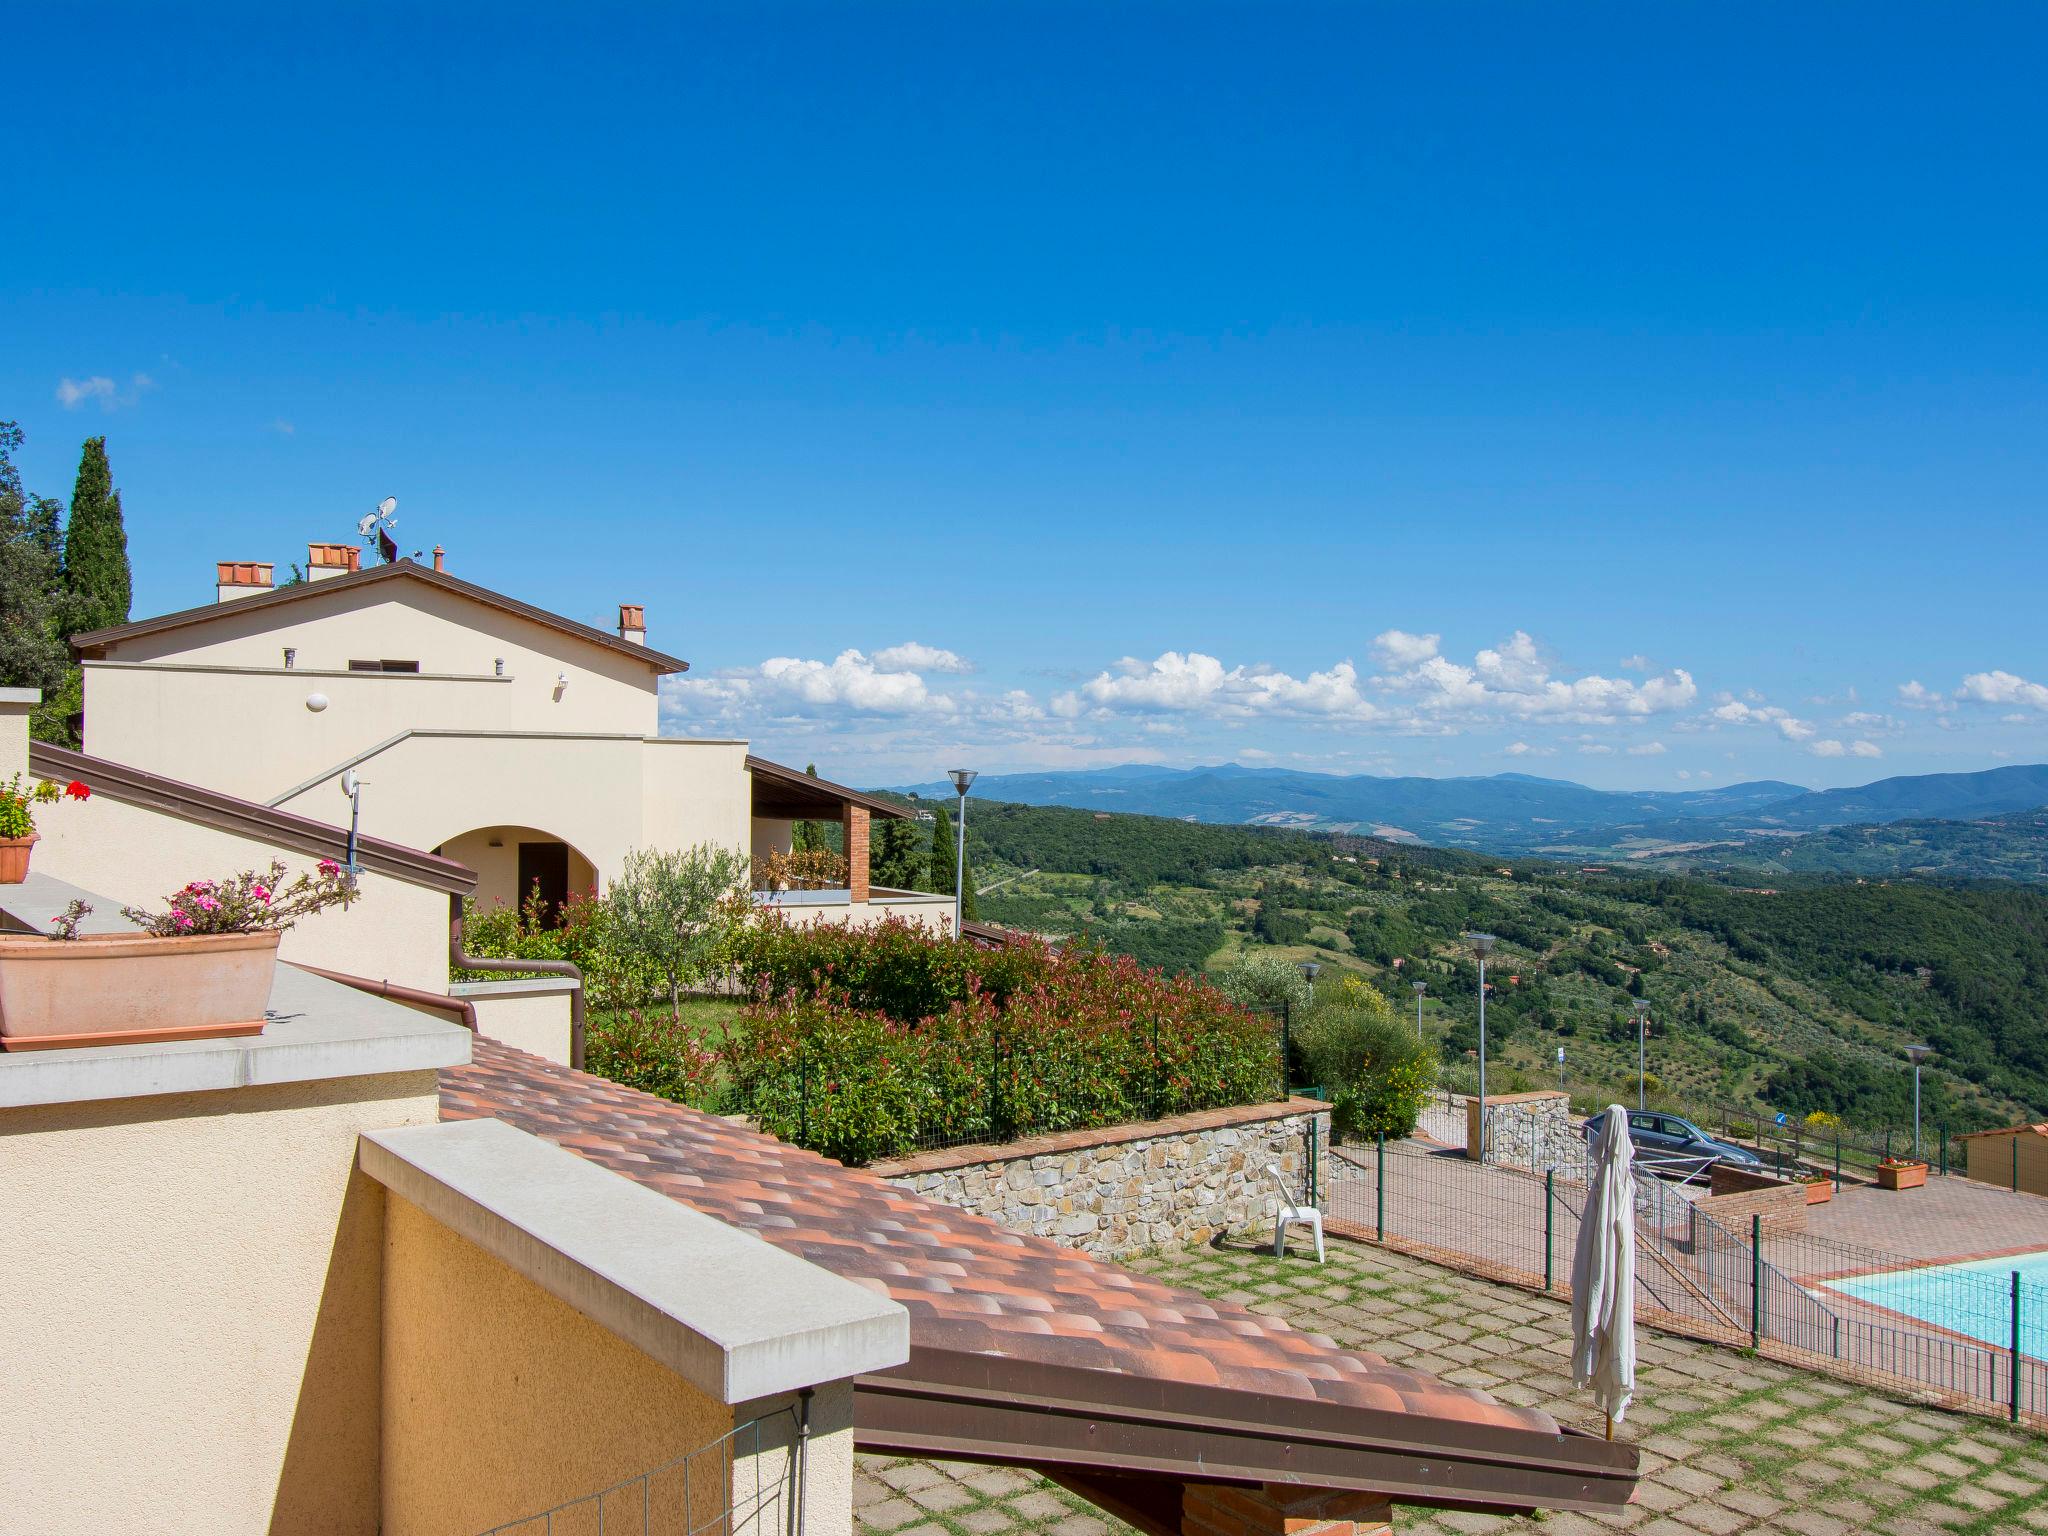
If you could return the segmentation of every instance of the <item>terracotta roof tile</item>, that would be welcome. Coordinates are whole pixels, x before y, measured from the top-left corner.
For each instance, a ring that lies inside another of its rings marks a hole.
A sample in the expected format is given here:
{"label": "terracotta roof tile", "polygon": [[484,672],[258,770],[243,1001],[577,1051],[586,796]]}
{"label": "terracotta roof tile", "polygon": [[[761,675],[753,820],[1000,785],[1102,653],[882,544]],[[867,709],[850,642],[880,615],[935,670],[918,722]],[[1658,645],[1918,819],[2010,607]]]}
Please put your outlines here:
{"label": "terracotta roof tile", "polygon": [[930,1201],[757,1132],[479,1038],[470,1064],[440,1073],[443,1119],[499,1118],[901,1302],[911,1314],[912,1346],[1127,1373],[1171,1381],[1211,1381],[1236,1389],[1555,1435],[1558,1426],[1546,1413],[1512,1406],[1290,1328],[1284,1321],[1171,1288],[1047,1240],[1019,1235],[981,1217]]}

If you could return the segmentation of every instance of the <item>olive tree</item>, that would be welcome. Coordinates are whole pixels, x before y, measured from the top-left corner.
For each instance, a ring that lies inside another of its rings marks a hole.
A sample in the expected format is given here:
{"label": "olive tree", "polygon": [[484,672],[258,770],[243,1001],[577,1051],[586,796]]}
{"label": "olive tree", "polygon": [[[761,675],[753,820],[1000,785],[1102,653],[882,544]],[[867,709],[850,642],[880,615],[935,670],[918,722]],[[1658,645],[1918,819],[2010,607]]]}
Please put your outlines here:
{"label": "olive tree", "polygon": [[637,850],[628,854],[622,871],[607,892],[619,944],[660,976],[668,990],[672,1011],[679,1013],[683,986],[703,977],[715,966],[730,934],[749,916],[751,871],[747,858],[734,849],[705,844],[682,850]]}

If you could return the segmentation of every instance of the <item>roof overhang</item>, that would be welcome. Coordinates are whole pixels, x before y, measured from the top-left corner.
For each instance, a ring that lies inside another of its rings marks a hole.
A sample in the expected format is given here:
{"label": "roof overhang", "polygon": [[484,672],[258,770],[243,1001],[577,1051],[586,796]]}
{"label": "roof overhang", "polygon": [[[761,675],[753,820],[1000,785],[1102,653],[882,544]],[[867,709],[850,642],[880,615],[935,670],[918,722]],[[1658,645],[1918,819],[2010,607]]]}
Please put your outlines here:
{"label": "roof overhang", "polygon": [[688,662],[409,560],[376,565],[342,576],[291,585],[224,603],[208,604],[126,624],[78,634],[70,642],[75,653],[83,659],[103,659],[107,647],[135,638],[249,614],[397,580],[417,581],[644,663],[659,676],[687,671]]}
{"label": "roof overhang", "polygon": [[776,820],[838,820],[849,805],[864,808],[875,818],[909,819],[913,813],[903,806],[750,754],[745,764],[752,777],[752,816]]}
{"label": "roof overhang", "polygon": [[1166,1506],[1145,1484],[1277,1484],[1378,1493],[1398,1502],[1505,1514],[1536,1509],[1612,1510],[1628,1503],[1637,1485],[1636,1449],[1571,1430],[1546,1433],[1140,1376],[913,1346],[907,1365],[856,1381],[855,1438],[860,1449],[884,1453],[1030,1466],[1094,1499],[1098,1484],[1138,1514]]}

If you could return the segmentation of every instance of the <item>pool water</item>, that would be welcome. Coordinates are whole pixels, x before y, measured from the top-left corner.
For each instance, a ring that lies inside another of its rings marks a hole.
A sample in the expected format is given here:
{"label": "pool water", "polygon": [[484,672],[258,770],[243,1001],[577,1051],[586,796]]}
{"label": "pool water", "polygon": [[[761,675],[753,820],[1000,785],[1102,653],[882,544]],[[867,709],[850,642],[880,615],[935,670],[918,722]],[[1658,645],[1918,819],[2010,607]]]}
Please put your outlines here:
{"label": "pool water", "polygon": [[1820,1287],[1900,1313],[2003,1350],[2011,1347],[2011,1275],[2017,1270],[2021,1277],[2021,1348],[2026,1355],[2048,1359],[2048,1251],[1981,1260],[1878,1272],[1824,1281]]}

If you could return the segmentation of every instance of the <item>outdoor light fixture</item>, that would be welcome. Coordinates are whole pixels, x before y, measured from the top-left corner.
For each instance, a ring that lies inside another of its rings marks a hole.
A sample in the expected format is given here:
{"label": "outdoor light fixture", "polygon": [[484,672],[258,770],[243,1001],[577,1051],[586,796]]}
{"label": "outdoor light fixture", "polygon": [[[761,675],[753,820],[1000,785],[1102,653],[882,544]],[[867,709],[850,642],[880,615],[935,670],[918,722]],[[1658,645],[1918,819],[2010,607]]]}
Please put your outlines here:
{"label": "outdoor light fixture", "polygon": [[958,768],[947,771],[958,798],[958,815],[956,857],[956,903],[954,932],[956,941],[964,939],[964,858],[966,819],[966,801],[969,789],[977,776],[977,770]]}
{"label": "outdoor light fixture", "polygon": [[505,659],[501,657],[494,658],[494,675],[500,677],[504,676],[505,672]]}
{"label": "outdoor light fixture", "polygon": [[350,826],[346,848],[346,866],[349,874],[353,876],[360,871],[357,860],[361,793],[361,781],[353,768],[344,771],[339,782],[340,791],[351,801]]}
{"label": "outdoor light fixture", "polygon": [[1313,961],[1305,961],[1300,963],[1299,968],[1309,988],[1309,1000],[1312,1007],[1314,1003],[1315,984],[1321,968],[1320,963]]}
{"label": "outdoor light fixture", "polygon": [[310,712],[317,713],[325,711],[328,707],[329,701],[326,695],[317,691],[308,695],[305,701],[305,706]]}
{"label": "outdoor light fixture", "polygon": [[1917,1161],[1922,1156],[1921,1124],[1921,1067],[1933,1053],[1933,1048],[1925,1044],[1914,1044],[1904,1047],[1905,1055],[1913,1066],[1914,1082],[1914,1156]]}
{"label": "outdoor light fixture", "polygon": [[1476,931],[1463,934],[1478,962],[1478,1093],[1480,1105],[1479,1122],[1479,1161],[1485,1163],[1488,1141],[1486,1077],[1486,963],[1497,941],[1494,935]]}
{"label": "outdoor light fixture", "polygon": [[1418,1041],[1422,1038],[1422,1023],[1423,1001],[1428,982],[1419,980],[1411,983],[1416,999],[1416,1030]]}
{"label": "outdoor light fixture", "polygon": [[291,669],[295,667],[296,649],[291,647],[284,647],[283,652],[283,664],[285,669]]}

